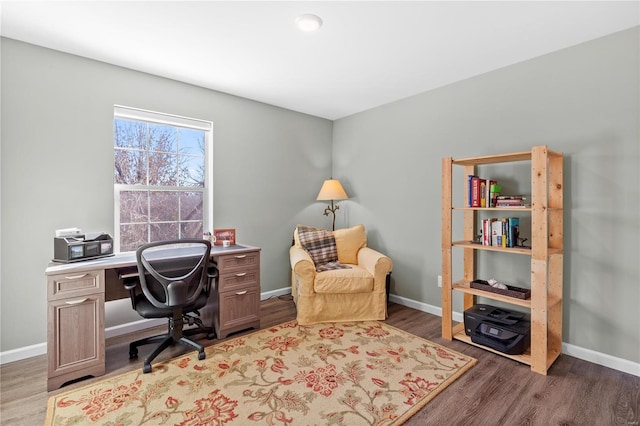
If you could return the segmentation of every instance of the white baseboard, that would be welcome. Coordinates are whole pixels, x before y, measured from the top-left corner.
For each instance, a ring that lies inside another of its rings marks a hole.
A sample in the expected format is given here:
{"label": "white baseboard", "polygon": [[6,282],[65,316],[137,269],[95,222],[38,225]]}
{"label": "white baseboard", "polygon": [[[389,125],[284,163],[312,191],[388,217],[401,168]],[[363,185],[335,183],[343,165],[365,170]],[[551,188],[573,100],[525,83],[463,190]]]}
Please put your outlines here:
{"label": "white baseboard", "polygon": [[[567,355],[640,377],[640,363],[634,362],[563,342],[562,347],[562,352]],[[0,352],[0,365],[32,357],[46,354],[47,350],[46,342],[25,347]],[[161,325],[167,322],[163,319],[146,320],[142,320],[115,326],[105,329],[105,338],[110,338]],[[392,302],[441,317],[443,312],[440,307],[432,305],[395,295],[391,293],[388,299]],[[273,297],[291,293],[291,287],[286,287],[277,290],[261,293],[261,301]],[[463,322],[463,315],[459,312],[453,312],[453,321]]]}
{"label": "white baseboard", "polygon": [[584,348],[563,342],[562,345],[562,353],[577,358],[617,370],[626,373],[640,377],[640,363],[635,363],[631,361],[606,354],[594,351],[590,349]]}
{"label": "white baseboard", "polygon": [[[640,377],[640,363],[636,363],[631,361],[577,346],[563,342],[562,345],[562,353],[567,355],[633,375]],[[408,307],[442,317],[442,311],[440,307],[391,294],[390,301]],[[454,321],[463,322],[463,315],[459,312],[454,312],[453,317]]]}
{"label": "white baseboard", "polygon": [[[141,320],[105,328],[105,338],[110,338],[158,326],[166,325],[166,319],[141,319]],[[29,358],[36,356],[47,354],[47,342],[6,351],[0,352],[0,365]],[[291,286],[276,290],[261,293],[261,300],[265,300],[275,296],[285,295],[291,293]]]}
{"label": "white baseboard", "polygon": [[47,345],[48,344],[44,343],[37,344],[11,350],[0,352],[0,365],[33,357],[46,354],[47,352]]}
{"label": "white baseboard", "polygon": [[[442,311],[441,307],[436,306],[417,301],[392,294],[390,294],[388,299],[392,302],[405,306],[418,310],[442,317]],[[463,315],[457,312],[453,312],[453,320],[457,322],[463,322]]]}
{"label": "white baseboard", "polygon": [[143,319],[136,321],[106,328],[105,331],[105,339],[119,336],[158,326],[167,326],[167,320],[163,318],[158,318],[156,319]]}
{"label": "white baseboard", "polygon": [[[105,329],[105,338],[109,338],[127,334],[138,331],[158,326],[166,325],[166,319],[143,319],[141,320],[115,326],[109,327]],[[47,354],[47,345],[46,342],[7,351],[0,352],[0,365],[36,356]]]}
{"label": "white baseboard", "polygon": [[291,294],[291,287],[287,287],[279,289],[261,293],[261,301],[269,299],[273,297],[275,297],[287,294]]}

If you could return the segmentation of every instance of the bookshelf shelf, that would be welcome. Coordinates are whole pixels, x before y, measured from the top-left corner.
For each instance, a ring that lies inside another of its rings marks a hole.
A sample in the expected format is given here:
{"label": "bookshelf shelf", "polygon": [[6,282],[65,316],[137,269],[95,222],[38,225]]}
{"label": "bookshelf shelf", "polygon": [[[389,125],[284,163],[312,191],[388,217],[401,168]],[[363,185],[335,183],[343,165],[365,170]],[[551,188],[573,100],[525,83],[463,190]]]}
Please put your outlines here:
{"label": "bookshelf shelf", "polygon": [[457,242],[452,242],[452,246],[460,247],[469,248],[476,250],[482,250],[503,252],[519,254],[527,255],[531,255],[531,249],[527,248],[515,247],[509,247],[509,248],[497,246],[485,246],[478,243],[474,243],[470,241],[455,241]]}
{"label": "bookshelf shelf", "polygon": [[[530,366],[532,371],[546,375],[549,368],[561,353],[562,335],[562,286],[563,240],[563,153],[549,150],[546,146],[534,146],[530,151],[457,159],[449,157],[442,159],[442,278],[442,337],[448,340],[456,339],[482,348]],[[463,309],[468,309],[476,303],[477,296],[530,309],[531,325],[531,346],[523,355],[508,355],[473,342],[465,333],[463,324],[453,324],[453,292],[463,293]],[[455,166],[463,167],[464,176],[477,175],[478,166],[529,161],[531,172],[531,205],[524,207],[455,207],[452,202],[452,173]],[[531,256],[531,298],[524,300],[469,287],[471,282],[476,278],[476,257],[481,256],[492,256],[491,251]],[[511,211],[524,212],[520,220],[531,220],[531,248],[488,246],[472,242],[479,228],[478,211],[506,212]],[[462,270],[463,279],[452,283],[452,252],[454,248],[463,250]],[[453,211],[463,211],[463,241],[452,241]]]}
{"label": "bookshelf shelf", "polygon": [[471,288],[469,282],[461,281],[452,284],[452,290],[459,291],[464,293],[487,298],[525,307],[527,308],[531,308],[531,299],[519,299],[507,296],[478,289]]}
{"label": "bookshelf shelf", "polygon": [[[532,251],[530,248],[516,247],[485,246],[481,244],[470,241],[457,241],[450,243],[454,246],[458,247],[471,248],[475,250],[482,250],[502,252],[512,253],[519,254],[528,255],[532,255]],[[562,249],[558,248],[549,248],[549,255],[562,254]]]}
{"label": "bookshelf shelf", "polygon": [[491,348],[472,342],[470,337],[465,334],[464,330],[463,330],[456,333],[453,338],[489,351],[497,354],[514,360],[527,365],[531,365],[531,353],[530,348],[526,350],[523,354],[519,355],[512,355],[506,354],[496,351]]}
{"label": "bookshelf shelf", "polygon": [[496,211],[494,212],[501,211],[520,211],[518,212],[527,211],[532,211],[532,207],[452,207],[453,210],[473,210]]}
{"label": "bookshelf shelf", "polygon": [[[479,210],[499,212],[500,211],[510,211],[527,212],[527,211],[531,212],[533,209],[530,207],[459,207],[453,206],[451,210],[474,210],[481,211]],[[558,210],[562,210],[562,208],[553,207],[549,207],[549,211]]]}

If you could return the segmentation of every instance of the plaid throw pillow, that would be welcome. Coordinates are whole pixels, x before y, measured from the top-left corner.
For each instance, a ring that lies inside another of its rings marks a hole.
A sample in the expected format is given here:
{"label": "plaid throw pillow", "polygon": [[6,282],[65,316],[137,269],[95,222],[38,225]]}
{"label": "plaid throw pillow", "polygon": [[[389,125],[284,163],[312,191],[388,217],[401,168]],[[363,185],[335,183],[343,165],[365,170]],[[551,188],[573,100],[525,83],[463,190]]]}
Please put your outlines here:
{"label": "plaid throw pillow", "polygon": [[334,269],[342,269],[349,268],[349,266],[343,265],[338,262],[337,250],[333,234],[329,231],[322,229],[299,225],[298,228],[298,235],[301,245],[310,255],[315,265],[318,272]]}

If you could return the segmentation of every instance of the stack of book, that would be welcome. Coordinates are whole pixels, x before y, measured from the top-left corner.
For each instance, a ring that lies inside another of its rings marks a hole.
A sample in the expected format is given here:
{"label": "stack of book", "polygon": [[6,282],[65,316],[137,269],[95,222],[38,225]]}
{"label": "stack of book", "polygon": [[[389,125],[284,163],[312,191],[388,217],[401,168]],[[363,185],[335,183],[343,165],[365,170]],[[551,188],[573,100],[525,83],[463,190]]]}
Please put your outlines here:
{"label": "stack of book", "polygon": [[496,197],[496,201],[494,207],[501,208],[524,208],[529,206],[526,203],[526,197],[519,195],[508,196],[506,195],[501,195]]}
{"label": "stack of book", "polygon": [[482,220],[482,244],[487,246],[508,247],[513,247],[517,246],[519,234],[519,218],[513,217],[503,219],[491,218]]}

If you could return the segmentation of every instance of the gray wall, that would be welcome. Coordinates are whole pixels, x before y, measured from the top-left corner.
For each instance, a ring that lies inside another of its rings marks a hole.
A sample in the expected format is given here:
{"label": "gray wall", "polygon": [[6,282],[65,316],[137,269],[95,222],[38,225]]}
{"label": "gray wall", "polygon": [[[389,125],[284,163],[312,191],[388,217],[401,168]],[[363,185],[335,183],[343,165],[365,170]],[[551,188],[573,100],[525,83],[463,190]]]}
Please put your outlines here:
{"label": "gray wall", "polygon": [[[46,341],[46,298],[44,270],[53,254],[54,229],[77,226],[86,231],[105,231],[113,234],[113,105],[118,104],[208,120],[214,122],[214,226],[237,228],[238,241],[262,247],[261,272],[262,292],[289,286],[288,253],[293,229],[297,223],[325,224],[321,205],[314,200],[322,181],[330,176],[332,122],[232,96],[3,38],[2,42],[1,219],[1,352]],[[112,308],[106,325],[140,319],[125,301]]]}
{"label": "gray wall", "polygon": [[[394,260],[392,293],[440,307],[440,292],[435,282],[441,267],[440,241],[441,157],[462,157],[525,150],[540,143],[565,153],[565,285],[564,342],[640,363],[639,216],[639,31],[635,28],[336,121],[331,122],[243,99],[2,38],[1,265],[0,299],[1,352],[46,341],[46,299],[43,271],[51,256],[54,229],[75,226],[88,230],[113,231],[112,171],[112,148],[112,107],[115,103],[210,120],[214,122],[215,202],[215,227],[236,227],[241,241],[262,247],[263,292],[288,286],[288,244],[295,223],[329,227],[329,220],[320,214],[324,205],[313,201],[323,179],[332,174],[341,180],[352,199],[340,203],[336,227],[365,223],[370,245],[388,253]],[[517,284],[526,283],[526,262],[505,258],[501,266]],[[527,179],[527,168],[512,166],[494,177],[511,183]],[[111,321],[115,323],[138,318],[124,307]],[[491,273],[491,265],[481,264],[482,273]]]}
{"label": "gray wall", "polygon": [[[370,243],[390,254],[394,261],[392,292],[404,297],[441,307],[437,277],[441,270],[440,230],[441,226],[441,157],[458,158],[527,150],[534,145],[546,145],[565,154],[564,267],[564,316],[563,341],[634,362],[640,362],[639,269],[640,252],[639,133],[639,32],[638,27],[489,73],[339,120],[334,123],[333,154],[334,176],[344,177],[346,190],[354,198],[342,204],[348,224],[363,223],[369,227]],[[485,173],[514,188],[517,179],[529,179],[527,167],[514,167]],[[528,262],[505,255],[499,261],[508,278],[528,283],[525,277],[513,277],[511,261],[528,273]],[[483,277],[490,278],[496,270],[481,264]],[[461,278],[462,272],[457,268],[453,277]]]}

